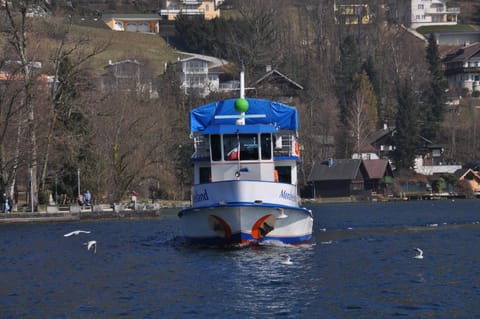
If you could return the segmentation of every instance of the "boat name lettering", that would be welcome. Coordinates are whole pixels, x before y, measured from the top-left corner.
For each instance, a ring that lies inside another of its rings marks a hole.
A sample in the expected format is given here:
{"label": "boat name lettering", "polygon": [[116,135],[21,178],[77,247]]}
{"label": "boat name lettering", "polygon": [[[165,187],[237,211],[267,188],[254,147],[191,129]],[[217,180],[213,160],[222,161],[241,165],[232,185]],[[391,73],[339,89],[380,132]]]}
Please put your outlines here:
{"label": "boat name lettering", "polygon": [[194,198],[194,202],[206,201],[209,200],[208,194],[206,189],[204,189],[204,191],[200,193],[195,193]]}
{"label": "boat name lettering", "polygon": [[294,201],[296,200],[296,198],[295,194],[287,192],[286,190],[282,190],[280,194],[280,197],[287,200]]}

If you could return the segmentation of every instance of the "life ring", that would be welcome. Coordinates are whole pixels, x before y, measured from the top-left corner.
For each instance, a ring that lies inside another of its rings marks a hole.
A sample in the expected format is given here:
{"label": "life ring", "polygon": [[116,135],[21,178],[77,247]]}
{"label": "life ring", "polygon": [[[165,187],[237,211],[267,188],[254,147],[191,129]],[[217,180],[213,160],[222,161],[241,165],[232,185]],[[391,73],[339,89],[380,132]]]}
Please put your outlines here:
{"label": "life ring", "polygon": [[296,141],[295,144],[295,153],[299,158],[300,156],[300,150],[299,145]]}

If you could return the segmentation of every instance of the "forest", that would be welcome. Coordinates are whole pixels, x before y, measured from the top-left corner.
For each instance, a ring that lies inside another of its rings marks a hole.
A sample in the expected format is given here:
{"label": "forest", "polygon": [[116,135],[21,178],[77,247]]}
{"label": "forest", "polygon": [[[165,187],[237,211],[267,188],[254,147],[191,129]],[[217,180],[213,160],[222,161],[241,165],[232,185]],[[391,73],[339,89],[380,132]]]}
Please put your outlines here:
{"label": "forest", "polygon": [[[151,56],[127,51],[118,57],[140,61],[142,65],[141,86],[136,83],[118,90],[101,84],[96,59],[107,51],[112,42],[90,36],[95,32],[73,33],[74,23],[63,7],[55,7],[53,16],[38,21],[27,17],[28,6],[37,1],[17,1],[6,4],[0,18],[3,57],[0,68],[9,71],[0,88],[0,164],[2,189],[19,203],[45,204],[50,194],[75,200],[79,190],[90,190],[98,203],[111,203],[123,200],[131,190],[136,190],[144,200],[187,200],[190,195],[191,175],[190,156],[193,151],[189,138],[188,113],[192,108],[227,96],[215,93],[204,98],[186,94],[181,90],[173,54],[164,59],[165,69],[159,72]],[[397,175],[411,172],[415,150],[420,146],[418,135],[444,147],[446,157],[455,162],[468,163],[478,161],[476,146],[477,135],[474,109],[464,101],[453,108],[446,105],[448,95],[459,96],[465,92],[449,92],[442,70],[440,51],[432,37],[424,41],[400,24],[402,8],[396,1],[385,2],[371,1],[370,21],[366,24],[345,25],[332,12],[334,0],[240,0],[229,2],[229,8],[222,17],[207,22],[202,19],[177,19],[175,26],[178,35],[172,43],[177,49],[211,55],[228,60],[233,65],[226,77],[236,78],[243,67],[249,82],[264,74],[266,64],[280,70],[305,88],[291,104],[299,109],[302,147],[301,185],[306,188],[308,175],[313,162],[331,157],[348,158],[363,147],[370,134],[385,125],[396,127],[394,160]],[[34,61],[42,61],[41,69]],[[49,46],[41,45],[48,39]],[[159,93],[153,98],[152,91]]]}

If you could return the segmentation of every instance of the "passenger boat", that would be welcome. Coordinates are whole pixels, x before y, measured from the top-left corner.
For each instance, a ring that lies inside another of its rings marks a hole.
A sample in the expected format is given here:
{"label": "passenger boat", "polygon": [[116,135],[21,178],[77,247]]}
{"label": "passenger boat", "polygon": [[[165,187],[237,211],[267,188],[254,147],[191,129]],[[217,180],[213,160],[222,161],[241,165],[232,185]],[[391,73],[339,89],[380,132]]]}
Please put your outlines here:
{"label": "passenger boat", "polygon": [[300,200],[297,190],[297,165],[300,159],[300,149],[297,138],[298,132],[298,114],[296,108],[273,101],[244,97],[244,80],[242,72],[241,81],[240,98],[233,98],[210,103],[193,109],[190,113],[190,130],[194,145],[194,152],[191,158],[194,171],[194,182],[191,192],[191,206],[183,209],[178,213],[186,240],[193,243],[245,245],[270,241],[288,244],[297,244],[309,242],[312,238],[313,216],[311,211],[299,205]]}

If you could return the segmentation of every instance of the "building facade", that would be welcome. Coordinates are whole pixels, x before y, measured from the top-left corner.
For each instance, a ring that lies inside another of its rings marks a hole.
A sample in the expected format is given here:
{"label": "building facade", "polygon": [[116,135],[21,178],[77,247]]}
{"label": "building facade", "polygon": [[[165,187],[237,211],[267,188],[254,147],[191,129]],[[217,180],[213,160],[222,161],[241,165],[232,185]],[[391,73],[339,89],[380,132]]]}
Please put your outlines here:
{"label": "building facade", "polygon": [[411,27],[415,29],[421,26],[442,25],[456,25],[460,12],[460,8],[452,7],[447,7],[447,0],[411,0]]}
{"label": "building facade", "polygon": [[208,20],[216,18],[220,16],[220,11],[218,7],[219,1],[211,0],[165,0],[162,7],[160,11],[160,15],[163,20],[174,21],[178,15],[198,16],[199,15],[204,17],[204,19]]}
{"label": "building facade", "polygon": [[159,33],[159,24],[160,16],[157,14],[102,14],[102,20],[107,24],[109,28],[115,31],[140,32],[143,33]]}
{"label": "building facade", "polygon": [[460,93],[465,90],[471,93],[480,91],[480,42],[468,44],[452,52],[448,53],[446,57],[442,60],[445,70],[445,75],[448,81],[449,89]]}

